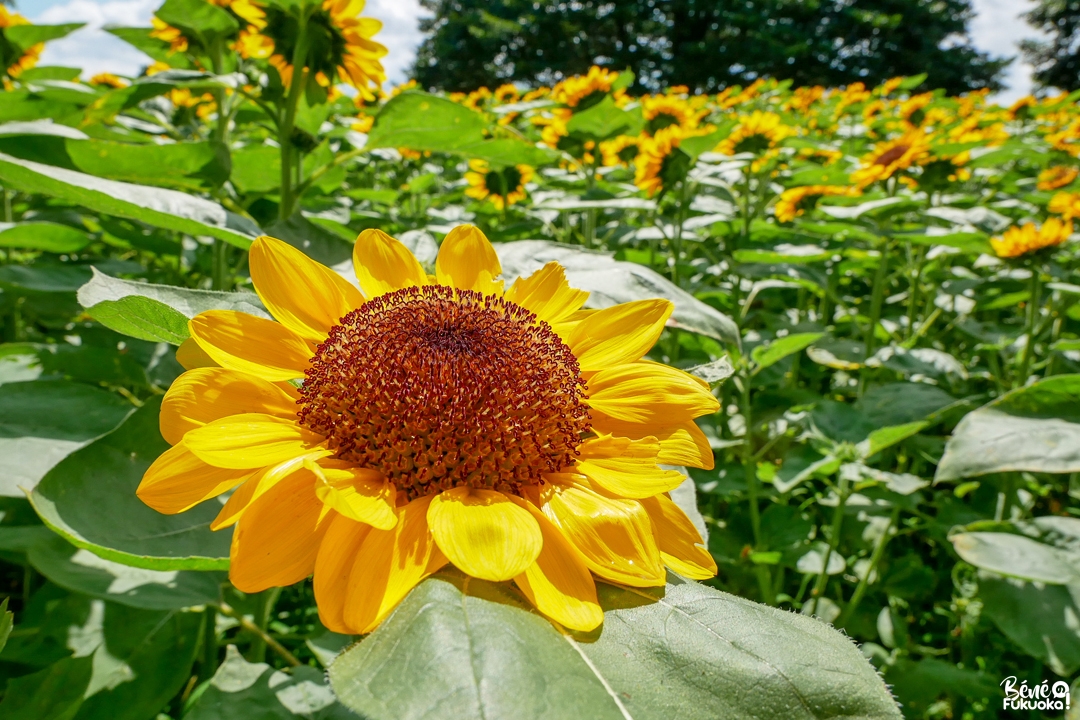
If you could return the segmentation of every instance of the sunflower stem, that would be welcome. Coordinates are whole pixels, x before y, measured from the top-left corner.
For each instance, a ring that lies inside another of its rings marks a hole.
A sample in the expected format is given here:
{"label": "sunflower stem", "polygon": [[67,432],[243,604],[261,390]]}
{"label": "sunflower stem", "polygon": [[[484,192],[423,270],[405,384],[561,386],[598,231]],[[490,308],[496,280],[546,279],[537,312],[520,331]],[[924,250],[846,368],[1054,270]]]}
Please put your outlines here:
{"label": "sunflower stem", "polygon": [[1028,303],[1026,308],[1025,331],[1025,344],[1020,359],[1019,370],[1014,380],[1014,386],[1022,386],[1026,384],[1035,341],[1035,328],[1040,306],[1041,285],[1039,275],[1039,268],[1033,264],[1031,269],[1032,273]]}
{"label": "sunflower stem", "polygon": [[[741,411],[745,421],[745,437],[742,449],[742,458],[746,482],[755,551],[761,548],[761,536],[759,503],[759,486],[756,471],[756,458],[753,450],[752,433],[752,414],[750,388],[751,377],[747,374],[741,378]],[[763,601],[770,605],[775,605],[775,596],[769,567],[762,565],[755,565],[755,573]]]}
{"label": "sunflower stem", "polygon": [[822,567],[813,588],[811,595],[815,600],[815,611],[817,611],[816,599],[822,596],[828,581],[828,569],[830,560],[838,545],[844,512],[849,493],[849,482],[846,474],[841,472],[837,492],[837,505],[833,514],[830,536],[826,552],[822,560]]}
{"label": "sunflower stem", "polygon": [[894,506],[890,520],[874,548],[870,560],[869,566],[857,586],[851,598],[836,623],[836,627],[844,627],[859,606],[868,586],[872,575],[884,554],[885,547],[891,538],[892,532],[898,521],[900,510],[899,506]]}
{"label": "sunflower stem", "polygon": [[221,603],[217,609],[224,614],[237,620],[241,627],[255,636],[250,648],[249,662],[264,662],[266,649],[268,647],[281,657],[288,664],[295,667],[303,664],[297,658],[266,631],[265,627],[275,604],[281,588],[273,588],[257,595],[261,602],[259,615],[256,620],[261,621],[261,625],[249,619],[226,603]]}
{"label": "sunflower stem", "polygon": [[[870,313],[864,340],[864,361],[873,356],[876,330],[881,318],[885,287],[888,276],[888,270],[891,248],[891,235],[886,234],[881,249],[881,256],[874,277],[872,289]],[[869,369],[864,365],[861,374],[859,388],[860,395],[865,391]]]}
{"label": "sunflower stem", "polygon": [[309,17],[308,12],[304,11],[292,60],[292,77],[282,119],[279,125],[279,141],[281,157],[281,180],[279,214],[279,219],[286,220],[292,215],[296,199],[293,190],[293,174],[294,148],[292,138],[299,101],[304,92],[308,77],[306,63],[308,52],[307,22]]}
{"label": "sunflower stem", "polygon": [[213,606],[207,606],[204,612],[203,640],[201,652],[201,661],[198,678],[200,682],[210,679],[215,673],[218,663],[218,643],[216,629],[217,608]]}

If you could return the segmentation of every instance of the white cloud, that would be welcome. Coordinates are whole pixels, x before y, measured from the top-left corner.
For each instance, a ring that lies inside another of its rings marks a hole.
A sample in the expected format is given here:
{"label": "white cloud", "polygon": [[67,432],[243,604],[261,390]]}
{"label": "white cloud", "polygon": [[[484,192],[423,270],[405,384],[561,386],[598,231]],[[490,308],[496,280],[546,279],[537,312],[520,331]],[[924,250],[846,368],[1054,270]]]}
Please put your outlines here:
{"label": "white cloud", "polygon": [[1015,57],[1013,63],[1007,68],[1004,83],[1008,88],[994,97],[999,103],[1010,104],[1018,98],[1030,93],[1033,88],[1031,76],[1033,67],[1023,61],[1018,46],[1019,41],[1028,38],[1041,38],[1041,34],[1025,22],[1022,16],[1036,4],[1029,0],[973,0],[973,5],[977,14],[970,26],[969,31],[975,46],[996,56]]}

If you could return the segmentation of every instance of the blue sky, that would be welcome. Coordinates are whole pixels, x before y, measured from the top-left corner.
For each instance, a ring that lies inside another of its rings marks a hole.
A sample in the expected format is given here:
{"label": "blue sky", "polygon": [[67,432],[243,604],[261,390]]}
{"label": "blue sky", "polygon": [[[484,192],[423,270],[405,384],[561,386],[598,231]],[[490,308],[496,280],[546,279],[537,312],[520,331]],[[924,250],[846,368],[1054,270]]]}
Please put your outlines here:
{"label": "blue sky", "polygon": [[[104,25],[148,26],[151,15],[163,0],[17,0],[17,10],[33,21],[42,23],[87,22],[87,27],[66,38],[50,43],[42,57],[42,63],[83,67],[87,75],[105,71],[128,75],[136,73],[148,60],[144,55],[100,29]],[[368,0],[365,14],[383,20],[384,28],[378,39],[391,50],[385,61],[390,82],[401,82],[413,58],[420,39],[418,24],[422,11],[417,0]],[[1033,36],[1034,32],[1019,16],[1032,6],[1031,0],[973,0],[977,15],[970,29],[975,45],[996,55],[1014,56],[1019,54],[1016,44],[1020,39]],[[1012,64],[1006,79],[1009,89],[998,96],[998,100],[1006,103],[1029,92],[1031,68],[1018,60]]]}

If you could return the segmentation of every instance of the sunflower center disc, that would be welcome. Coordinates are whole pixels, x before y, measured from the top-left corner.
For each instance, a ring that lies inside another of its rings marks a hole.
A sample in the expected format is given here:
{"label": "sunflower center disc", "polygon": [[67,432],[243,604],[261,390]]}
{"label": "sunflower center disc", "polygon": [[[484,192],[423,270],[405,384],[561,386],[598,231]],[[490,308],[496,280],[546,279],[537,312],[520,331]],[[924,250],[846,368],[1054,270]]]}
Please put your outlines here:
{"label": "sunflower center disc", "polygon": [[397,290],[369,301],[343,318],[316,352],[301,390],[300,423],[324,436],[337,457],[381,472],[411,499],[463,485],[519,493],[523,486],[540,484],[544,473],[560,471],[575,459],[581,436],[591,425],[577,359],[548,325],[520,306],[500,298],[438,286]]}

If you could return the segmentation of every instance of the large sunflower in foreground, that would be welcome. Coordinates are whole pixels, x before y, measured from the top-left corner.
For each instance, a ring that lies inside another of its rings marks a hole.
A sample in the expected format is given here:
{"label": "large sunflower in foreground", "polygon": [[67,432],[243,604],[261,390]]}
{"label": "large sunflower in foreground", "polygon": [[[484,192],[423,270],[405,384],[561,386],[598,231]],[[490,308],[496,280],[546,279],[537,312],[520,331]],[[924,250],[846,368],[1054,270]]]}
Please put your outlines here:
{"label": "large sunflower in foreground", "polygon": [[690,578],[711,578],[717,568],[691,523],[667,495],[684,477],[660,463],[712,467],[712,450],[693,420],[720,407],[706,384],[680,370],[643,359],[659,336],[673,308],[667,300],[642,300],[595,311],[582,310],[587,293],[569,287],[562,267],[552,262],[504,291],[499,262],[489,241],[473,226],[460,226],[445,237],[432,277],[400,242],[377,230],[364,231],[355,244],[354,263],[359,289],[282,241],[259,237],[249,252],[252,282],[276,321],[233,311],[207,311],[189,321],[194,344],[177,351],[188,367],[202,353],[205,365],[182,374],[168,391],[161,409],[161,433],[173,446],[148,468],[137,495],[161,513],[178,513],[234,488],[212,528],[235,524],[229,578],[245,593],[295,583],[312,574],[320,618],[329,629],[344,633],[370,633],[419,581],[450,563],[469,575],[491,581],[512,581],[538,610],[563,627],[588,631],[603,622],[593,578],[634,587],[663,586],[666,567]]}
{"label": "large sunflower in foreground", "polygon": [[31,24],[27,19],[18,13],[10,12],[4,5],[0,3],[0,76],[5,74],[13,78],[18,77],[22,72],[35,66],[44,48],[44,43],[36,43],[27,48],[21,49],[7,40],[3,31],[8,28]]}

